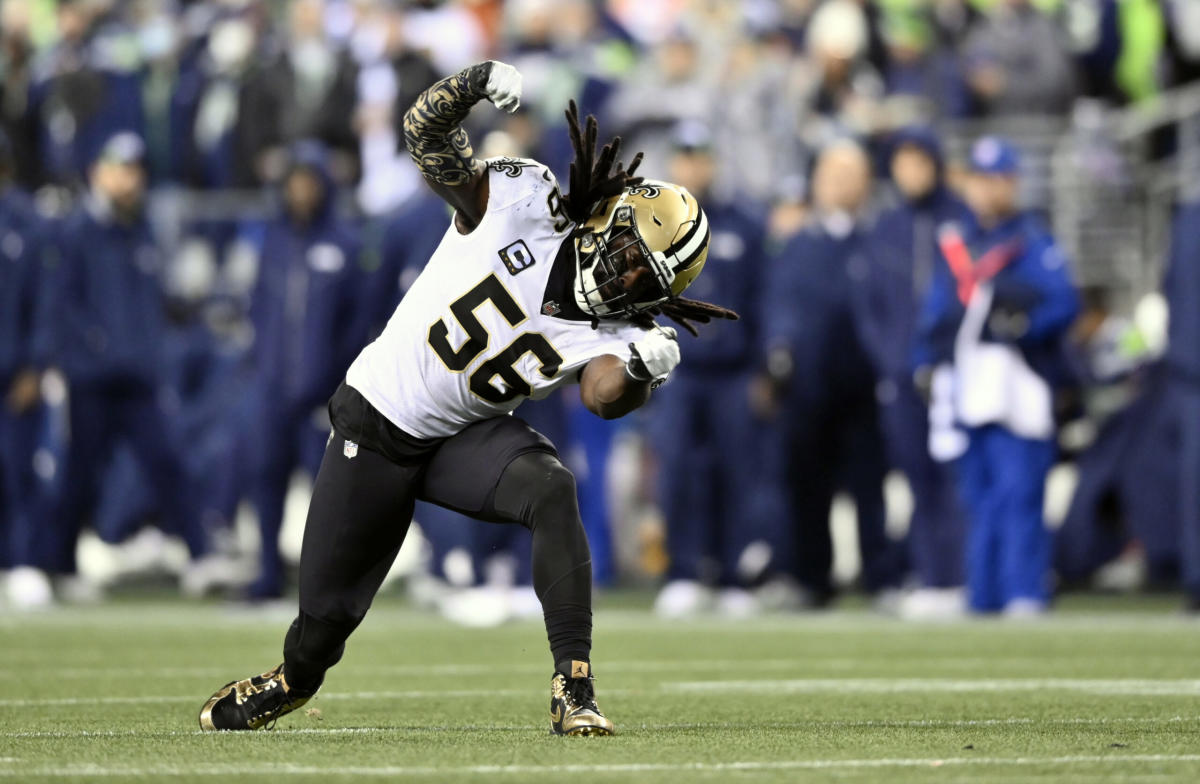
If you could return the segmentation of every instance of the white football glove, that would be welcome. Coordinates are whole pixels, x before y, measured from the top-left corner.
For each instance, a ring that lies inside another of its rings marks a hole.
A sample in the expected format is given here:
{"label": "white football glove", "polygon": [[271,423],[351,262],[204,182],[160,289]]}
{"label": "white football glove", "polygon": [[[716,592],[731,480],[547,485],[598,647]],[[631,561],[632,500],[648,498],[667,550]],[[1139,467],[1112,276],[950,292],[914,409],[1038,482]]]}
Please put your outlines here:
{"label": "white football glove", "polygon": [[497,108],[512,113],[519,107],[522,90],[522,76],[512,65],[498,61],[488,61],[492,64],[485,90],[486,96]]}
{"label": "white football glove", "polygon": [[655,327],[643,339],[630,344],[631,358],[626,367],[627,374],[635,380],[652,382],[653,387],[661,384],[675,367],[679,364],[681,357],[675,329],[668,327]]}

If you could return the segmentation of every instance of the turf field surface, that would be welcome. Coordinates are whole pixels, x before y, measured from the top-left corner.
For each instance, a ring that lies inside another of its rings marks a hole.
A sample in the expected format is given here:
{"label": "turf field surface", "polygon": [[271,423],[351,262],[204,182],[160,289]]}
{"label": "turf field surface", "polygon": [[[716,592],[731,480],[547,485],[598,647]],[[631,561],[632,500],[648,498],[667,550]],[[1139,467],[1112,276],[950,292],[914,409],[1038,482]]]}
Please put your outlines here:
{"label": "turf field surface", "polygon": [[278,662],[289,610],[235,610],[226,606],[126,599],[105,606],[28,616],[0,615],[0,781],[296,781],[403,780],[438,782],[625,782],[828,781],[849,782],[1200,781],[1200,622],[1173,614],[1173,605],[1162,600],[1066,601],[1053,618],[1030,622],[966,621],[949,624],[907,624],[855,609],[805,616],[771,616],[749,621],[663,622],[626,597],[599,602],[594,657],[598,700],[619,730],[614,738],[559,738],[548,735],[549,660],[540,623],[521,623],[490,630],[460,629],[394,600],[379,600],[316,700],[280,722],[274,732],[201,734],[195,717],[206,696],[227,681],[266,670]]}

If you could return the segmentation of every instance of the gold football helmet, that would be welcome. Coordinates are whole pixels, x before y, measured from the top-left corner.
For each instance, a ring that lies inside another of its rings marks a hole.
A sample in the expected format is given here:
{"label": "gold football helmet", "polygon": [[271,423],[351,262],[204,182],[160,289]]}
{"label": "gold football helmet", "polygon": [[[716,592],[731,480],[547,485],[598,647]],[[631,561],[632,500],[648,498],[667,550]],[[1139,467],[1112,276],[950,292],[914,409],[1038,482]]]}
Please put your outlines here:
{"label": "gold football helmet", "polygon": [[[577,273],[575,292],[577,304],[586,312],[598,318],[627,318],[650,309],[682,293],[701,272],[707,257],[710,235],[707,218],[694,197],[684,188],[674,184],[652,180],[644,180],[603,203],[576,233],[575,242]],[[628,291],[618,279],[639,263],[647,265],[653,276],[652,284]],[[634,249],[640,250],[641,261]]]}

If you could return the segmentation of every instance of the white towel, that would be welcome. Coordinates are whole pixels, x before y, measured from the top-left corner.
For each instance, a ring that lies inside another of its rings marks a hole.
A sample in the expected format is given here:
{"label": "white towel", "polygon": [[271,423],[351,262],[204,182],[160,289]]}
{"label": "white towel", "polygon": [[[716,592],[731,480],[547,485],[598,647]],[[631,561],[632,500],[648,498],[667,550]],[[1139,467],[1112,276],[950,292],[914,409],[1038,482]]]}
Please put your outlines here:
{"label": "white towel", "polygon": [[972,427],[994,424],[1002,425],[1020,437],[1031,439],[1050,439],[1054,434],[1052,395],[1050,386],[1032,370],[1017,347],[1005,344],[983,343],[981,339],[993,298],[993,285],[989,282],[978,286],[968,305],[955,342],[955,385],[957,418],[962,424]]}

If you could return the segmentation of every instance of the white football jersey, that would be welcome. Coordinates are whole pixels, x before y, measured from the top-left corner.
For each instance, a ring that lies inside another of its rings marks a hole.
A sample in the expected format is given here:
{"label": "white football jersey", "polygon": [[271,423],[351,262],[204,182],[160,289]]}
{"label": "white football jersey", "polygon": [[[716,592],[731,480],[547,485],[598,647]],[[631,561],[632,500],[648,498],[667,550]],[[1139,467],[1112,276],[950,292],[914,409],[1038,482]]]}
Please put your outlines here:
{"label": "white football jersey", "polygon": [[380,337],[362,351],[347,373],[347,381],[396,426],[415,437],[428,438],[452,436],[471,423],[511,412],[526,398],[541,399],[563,384],[576,381],[579,371],[592,359],[609,353],[629,361],[629,344],[641,338],[645,331],[623,320],[603,320],[595,330],[589,320],[569,320],[555,316],[569,290],[547,299],[547,286],[555,258],[574,225],[565,217],[556,180],[545,166],[529,159],[501,158],[487,160],[490,191],[486,213],[471,234],[460,234],[453,222],[426,266],[402,300]]}

